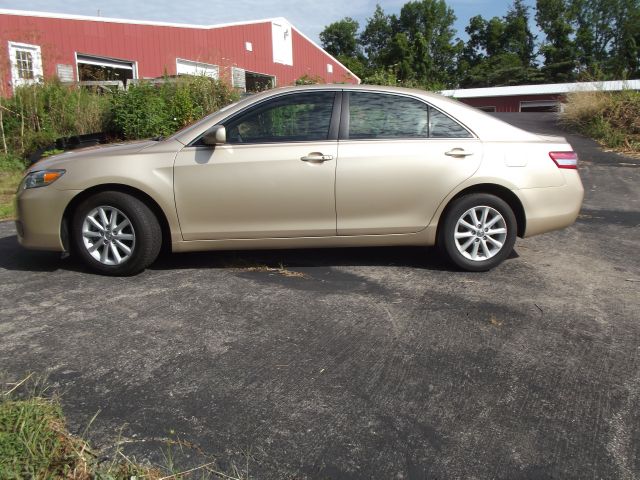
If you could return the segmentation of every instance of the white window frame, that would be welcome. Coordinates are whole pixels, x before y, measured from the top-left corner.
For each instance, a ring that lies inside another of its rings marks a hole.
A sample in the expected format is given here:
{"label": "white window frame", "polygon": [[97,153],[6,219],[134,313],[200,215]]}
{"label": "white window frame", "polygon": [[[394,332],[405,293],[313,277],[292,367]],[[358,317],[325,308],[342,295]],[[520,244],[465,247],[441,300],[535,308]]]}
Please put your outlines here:
{"label": "white window frame", "polygon": [[138,79],[138,61],[119,59],[75,52],[76,78],[80,81],[79,66],[81,64],[93,65],[107,67],[122,69],[132,69],[132,79]]}
{"label": "white window frame", "polygon": [[[193,75],[195,74],[189,73],[179,73],[179,64],[186,65],[195,67],[196,71],[195,75],[197,75],[202,74],[211,78],[218,80],[220,76],[220,68],[218,65],[212,64],[181,58],[176,58],[176,75]],[[209,75],[206,71],[211,71],[215,75]],[[203,73],[199,73],[197,70],[201,68]]]}
{"label": "white window frame", "polygon": [[[43,77],[43,69],[41,47],[37,45],[33,45],[24,43],[9,41],[8,44],[9,56],[11,67],[12,86],[15,87],[37,83],[42,81]],[[20,78],[17,62],[17,52],[27,52],[31,54],[32,58],[32,65],[33,79],[26,79]]]}

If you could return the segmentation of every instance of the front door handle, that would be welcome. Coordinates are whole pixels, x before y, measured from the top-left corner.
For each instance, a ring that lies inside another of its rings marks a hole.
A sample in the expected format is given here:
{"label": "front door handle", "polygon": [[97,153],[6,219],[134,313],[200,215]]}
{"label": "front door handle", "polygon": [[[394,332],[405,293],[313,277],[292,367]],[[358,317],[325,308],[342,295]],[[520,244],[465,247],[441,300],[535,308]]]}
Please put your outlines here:
{"label": "front door handle", "polygon": [[467,151],[461,148],[453,148],[453,149],[446,152],[445,151],[445,155],[455,157],[465,157],[470,156],[474,154],[473,152]]}
{"label": "front door handle", "polygon": [[299,159],[306,162],[315,162],[322,163],[326,161],[333,160],[333,155],[325,155],[319,152],[313,152],[308,155],[309,156],[304,156]]}

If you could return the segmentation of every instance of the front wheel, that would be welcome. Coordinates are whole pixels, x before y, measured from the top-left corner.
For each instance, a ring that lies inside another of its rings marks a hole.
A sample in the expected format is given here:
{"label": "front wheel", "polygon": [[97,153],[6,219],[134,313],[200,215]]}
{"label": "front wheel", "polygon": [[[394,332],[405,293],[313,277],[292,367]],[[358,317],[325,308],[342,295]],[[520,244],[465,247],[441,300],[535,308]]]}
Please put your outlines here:
{"label": "front wheel", "polygon": [[486,271],[495,267],[511,254],[515,243],[517,228],[516,218],[512,210],[506,202],[494,195],[477,193],[466,195],[455,200],[446,213],[439,237],[439,245],[454,264],[464,270],[471,271]]}
{"label": "front wheel", "polygon": [[71,235],[75,254],[76,252],[88,267],[102,274],[118,276],[133,275],[143,270],[157,258],[161,247],[162,239],[161,227],[156,217],[146,204],[134,196],[120,192],[107,191],[96,194],[84,200],[78,207],[73,218]]}

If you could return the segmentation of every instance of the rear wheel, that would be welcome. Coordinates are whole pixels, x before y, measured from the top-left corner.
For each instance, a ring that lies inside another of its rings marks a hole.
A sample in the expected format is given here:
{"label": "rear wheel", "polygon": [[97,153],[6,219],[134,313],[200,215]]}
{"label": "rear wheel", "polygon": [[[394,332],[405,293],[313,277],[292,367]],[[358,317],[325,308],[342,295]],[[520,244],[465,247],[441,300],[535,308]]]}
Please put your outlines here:
{"label": "rear wheel", "polygon": [[466,195],[455,200],[447,212],[440,233],[439,244],[451,261],[457,266],[468,271],[485,271],[495,267],[511,254],[516,239],[517,225],[515,215],[507,203],[494,195],[478,193]]}
{"label": "rear wheel", "polygon": [[74,251],[92,269],[102,274],[120,276],[136,274],[150,265],[158,256],[162,241],[161,229],[157,218],[145,203],[131,195],[120,192],[102,192],[85,199],[78,207],[73,218],[71,237],[73,241]]}

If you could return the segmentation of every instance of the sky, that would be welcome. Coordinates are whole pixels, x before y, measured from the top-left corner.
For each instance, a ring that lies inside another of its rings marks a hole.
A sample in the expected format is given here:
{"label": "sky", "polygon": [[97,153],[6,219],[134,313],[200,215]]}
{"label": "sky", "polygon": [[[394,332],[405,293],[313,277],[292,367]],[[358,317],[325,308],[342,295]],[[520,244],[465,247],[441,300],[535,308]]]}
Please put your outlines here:
{"label": "sky", "polygon": [[[0,0],[0,8],[62,13],[95,16],[99,14],[105,17],[198,24],[204,25],[278,17],[284,17],[305,34],[318,42],[318,35],[327,25],[344,17],[349,16],[359,21],[362,28],[374,11],[376,3],[380,3],[386,13],[397,13],[406,0],[215,0],[110,0],[106,2],[102,0]],[[448,4],[454,11],[458,19],[455,26],[459,36],[465,40],[464,28],[468,23],[469,18],[479,14],[487,18],[504,15],[511,4],[512,0],[447,0]],[[533,6],[536,0],[525,0],[526,4]]]}

